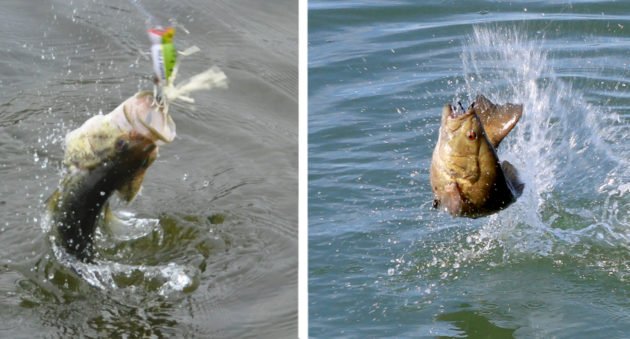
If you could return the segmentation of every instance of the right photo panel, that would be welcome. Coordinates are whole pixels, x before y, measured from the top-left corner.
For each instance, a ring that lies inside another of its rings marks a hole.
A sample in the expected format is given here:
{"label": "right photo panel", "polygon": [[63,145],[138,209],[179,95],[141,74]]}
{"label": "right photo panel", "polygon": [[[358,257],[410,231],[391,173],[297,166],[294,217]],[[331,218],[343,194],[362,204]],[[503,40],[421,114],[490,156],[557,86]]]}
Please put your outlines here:
{"label": "right photo panel", "polygon": [[308,1],[308,293],[309,337],[318,338],[418,337],[459,338],[626,338],[630,324],[630,143],[630,6],[613,1]]}

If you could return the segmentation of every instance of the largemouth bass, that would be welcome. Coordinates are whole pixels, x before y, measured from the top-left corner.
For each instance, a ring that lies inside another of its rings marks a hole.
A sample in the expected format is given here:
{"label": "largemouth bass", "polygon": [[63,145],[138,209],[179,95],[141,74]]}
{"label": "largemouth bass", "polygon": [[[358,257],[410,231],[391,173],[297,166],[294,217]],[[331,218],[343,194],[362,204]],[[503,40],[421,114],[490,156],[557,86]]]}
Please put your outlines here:
{"label": "largemouth bass", "polygon": [[111,195],[116,191],[122,200],[131,201],[137,194],[141,187],[145,172],[158,155],[158,146],[172,141],[175,136],[175,125],[169,115],[163,113],[163,107],[156,103],[151,92],[140,92],[127,100],[107,115],[98,115],[89,119],[80,127],[67,134],[65,142],[64,164],[66,173],[58,188],[48,200],[48,211],[57,234],[59,243],[71,254],[83,261],[91,261],[93,257],[93,238],[98,219],[104,216],[104,210]]}
{"label": "largemouth bass", "polygon": [[507,104],[503,105],[496,105],[480,94],[467,110],[447,104],[443,109],[438,141],[433,153],[430,174],[431,184],[434,195],[433,206],[448,211],[451,215],[475,218],[485,216],[505,208],[515,201],[522,193],[524,185],[518,178],[518,174],[513,165],[506,161],[500,162],[495,149],[516,124],[522,115],[522,105]]}
{"label": "largemouth bass", "polygon": [[212,67],[179,84],[174,83],[177,69],[176,65],[169,81],[161,90],[161,94],[156,98],[152,92],[140,92],[126,100],[109,114],[95,116],[86,121],[83,125],[67,134],[65,142],[64,165],[66,173],[58,188],[47,201],[47,210],[60,242],[66,251],[83,261],[92,261],[94,255],[93,246],[95,229],[99,218],[105,218],[109,215],[108,200],[115,191],[121,199],[128,202],[134,199],[141,187],[145,172],[158,155],[158,146],[173,141],[176,135],[174,122],[168,112],[170,102],[179,100],[191,103],[195,101],[187,95],[198,90],[227,87],[227,77],[218,67]]}

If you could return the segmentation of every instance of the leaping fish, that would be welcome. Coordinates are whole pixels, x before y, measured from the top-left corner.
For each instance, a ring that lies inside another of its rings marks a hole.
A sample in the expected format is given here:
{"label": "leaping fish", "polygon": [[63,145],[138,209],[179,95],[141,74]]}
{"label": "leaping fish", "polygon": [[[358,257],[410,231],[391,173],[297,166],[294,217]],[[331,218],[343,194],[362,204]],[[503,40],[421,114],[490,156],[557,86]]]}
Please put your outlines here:
{"label": "leaping fish", "polygon": [[[98,219],[106,217],[109,197],[116,192],[123,201],[132,201],[140,190],[146,171],[157,157],[159,146],[172,142],[176,135],[176,126],[168,111],[168,103],[158,102],[150,91],[142,91],[129,98],[107,115],[97,115],[87,120],[83,125],[67,134],[65,139],[64,166],[66,172],[60,183],[59,188],[47,199],[47,210],[61,244],[67,251],[83,261],[92,261],[94,253],[93,246],[93,238]],[[172,87],[175,96],[189,93],[195,90],[226,86],[226,75],[217,68],[212,68],[192,78],[182,86]]]}
{"label": "leaping fish", "polygon": [[433,206],[445,210],[452,215],[474,218],[489,215],[505,208],[514,202],[522,193],[524,185],[518,177],[518,173],[514,166],[507,161],[499,162],[496,149],[522,116],[523,106],[512,104],[496,105],[480,94],[467,110],[446,104],[443,109],[438,141],[433,153],[430,171],[430,178],[434,199]]}

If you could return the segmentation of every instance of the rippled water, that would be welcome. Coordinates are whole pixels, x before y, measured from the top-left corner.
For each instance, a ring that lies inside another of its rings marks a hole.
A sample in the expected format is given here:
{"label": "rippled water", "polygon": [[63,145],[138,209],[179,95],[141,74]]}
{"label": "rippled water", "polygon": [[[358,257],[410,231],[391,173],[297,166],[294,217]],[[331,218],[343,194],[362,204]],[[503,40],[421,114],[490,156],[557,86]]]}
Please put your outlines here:
{"label": "rippled water", "polygon": [[[576,338],[625,337],[630,326],[630,215],[630,146],[630,81],[630,6],[617,2],[591,1],[552,2],[436,1],[373,1],[362,3],[347,1],[310,1],[309,6],[309,300],[310,334],[315,337],[355,336]],[[438,130],[441,108],[446,102],[469,102],[480,92],[497,102],[524,103],[524,117],[500,147],[499,156],[516,165],[526,186],[522,197],[506,210],[490,217],[473,220],[457,219],[431,209],[432,194],[429,184],[429,165]]]}
{"label": "rippled water", "polygon": [[60,179],[63,137],[95,113],[110,111],[140,89],[151,88],[151,65],[145,52],[149,49],[144,16],[127,1],[102,2],[85,0],[32,2],[11,0],[3,2],[0,24],[2,30],[0,58],[0,313],[2,337],[120,336],[125,335],[171,337],[295,337],[297,330],[297,1],[285,1],[263,4],[253,1],[206,2],[197,0],[140,2],[154,16],[177,26],[176,45],[181,49],[197,44],[202,52],[182,60],[180,80],[216,64],[229,76],[229,89],[195,93],[196,104],[170,107],[177,126],[178,139],[160,149],[160,156],[147,173],[142,193],[132,205],[116,207],[130,224],[112,232],[102,229],[96,237],[100,260],[97,265],[80,264],[51,247],[43,218],[43,202],[56,187]]}

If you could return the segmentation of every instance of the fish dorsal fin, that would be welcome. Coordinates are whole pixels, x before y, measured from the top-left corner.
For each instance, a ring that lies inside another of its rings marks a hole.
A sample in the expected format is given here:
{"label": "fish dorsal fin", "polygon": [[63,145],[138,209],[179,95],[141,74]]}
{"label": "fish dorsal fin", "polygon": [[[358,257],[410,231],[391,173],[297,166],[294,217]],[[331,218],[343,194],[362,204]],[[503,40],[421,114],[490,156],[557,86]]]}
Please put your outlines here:
{"label": "fish dorsal fin", "polygon": [[492,145],[496,148],[507,134],[509,133],[519,120],[522,114],[523,108],[522,104],[512,104],[508,103],[503,105],[497,105],[493,103],[483,95],[478,95],[475,101],[474,107],[475,111],[480,119],[488,139]]}
{"label": "fish dorsal fin", "polygon": [[518,172],[514,166],[508,161],[503,161],[501,165],[504,175],[506,179],[510,184],[514,195],[517,199],[522,194],[524,187],[524,183],[520,180],[518,176]]}

